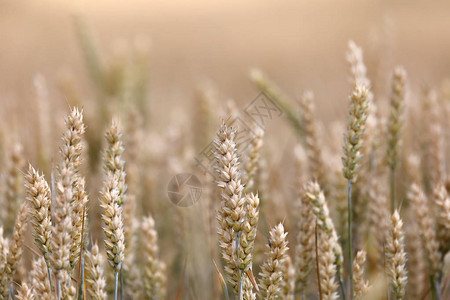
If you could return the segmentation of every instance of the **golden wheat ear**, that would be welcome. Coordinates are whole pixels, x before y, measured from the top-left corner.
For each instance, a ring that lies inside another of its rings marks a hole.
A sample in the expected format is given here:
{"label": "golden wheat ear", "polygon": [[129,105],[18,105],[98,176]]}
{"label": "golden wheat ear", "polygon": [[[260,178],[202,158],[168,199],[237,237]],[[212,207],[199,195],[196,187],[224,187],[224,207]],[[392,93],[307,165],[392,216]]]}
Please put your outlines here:
{"label": "golden wheat ear", "polygon": [[16,294],[16,299],[19,300],[35,300],[36,298],[33,290],[31,286],[30,288],[27,283],[23,282],[21,285],[17,295]]}
{"label": "golden wheat ear", "polygon": [[105,178],[103,183],[103,187],[100,193],[100,204],[102,211],[103,231],[105,235],[105,247],[108,261],[114,272],[114,300],[118,297],[119,274],[121,271],[124,259],[125,245],[123,223],[122,206],[126,196],[125,173],[123,169],[123,162],[121,158],[122,150],[122,143],[120,139],[121,135],[116,122],[113,122],[111,126],[107,131],[105,136],[108,143],[107,148],[104,154],[104,166]]}
{"label": "golden wheat ear", "polygon": [[86,294],[89,295],[90,299],[101,300],[107,299],[107,295],[105,291],[106,281],[103,272],[104,258],[99,251],[98,244],[94,243],[90,251],[86,251],[86,280],[85,278],[86,286]]}
{"label": "golden wheat ear", "polygon": [[225,272],[227,281],[232,285],[234,291],[237,295],[242,291],[241,286],[242,270],[240,270],[237,261],[237,257],[240,246],[239,240],[245,220],[245,197],[242,197],[244,186],[241,181],[240,163],[237,151],[236,139],[237,129],[227,126],[223,121],[214,141],[215,168],[217,175],[217,185],[220,190],[221,204],[217,214],[219,242],[222,256],[226,264]]}
{"label": "golden wheat ear", "polygon": [[52,293],[50,285],[49,276],[47,265],[43,256],[33,260],[32,264],[31,277],[31,281],[34,292],[37,299],[52,299]]}
{"label": "golden wheat ear", "polygon": [[368,290],[369,286],[368,282],[364,279],[364,269],[366,261],[366,251],[362,250],[361,250],[356,253],[356,254],[355,258],[353,262],[353,276],[354,292],[354,296],[356,300],[363,300]]}
{"label": "golden wheat ear", "polygon": [[392,216],[391,230],[387,241],[386,248],[387,270],[392,290],[392,295],[395,299],[400,300],[404,298],[405,294],[405,287],[407,282],[406,259],[406,253],[404,249],[404,242],[403,223],[398,212],[396,210]]}
{"label": "golden wheat ear", "polygon": [[287,234],[284,229],[284,226],[280,223],[270,230],[269,235],[269,239],[267,247],[268,251],[266,254],[267,258],[261,268],[259,284],[259,295],[260,299],[275,299],[280,292],[283,279],[283,275],[282,270],[285,259],[286,260],[288,248],[287,245],[288,243],[286,238]]}

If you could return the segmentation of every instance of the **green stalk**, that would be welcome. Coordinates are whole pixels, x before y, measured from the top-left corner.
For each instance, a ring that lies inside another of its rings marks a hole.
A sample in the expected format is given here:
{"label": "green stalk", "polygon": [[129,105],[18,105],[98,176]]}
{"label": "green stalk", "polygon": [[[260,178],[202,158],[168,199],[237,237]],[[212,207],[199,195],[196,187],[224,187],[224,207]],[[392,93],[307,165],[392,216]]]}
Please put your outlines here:
{"label": "green stalk", "polygon": [[353,299],[353,283],[352,256],[352,201],[351,203],[352,183],[350,178],[348,181],[348,246],[349,270],[350,278],[349,276],[350,288],[350,299]]}
{"label": "green stalk", "polygon": [[437,280],[436,280],[434,275],[430,275],[430,282],[431,288],[432,300],[441,300],[440,290],[439,288],[439,284]]}

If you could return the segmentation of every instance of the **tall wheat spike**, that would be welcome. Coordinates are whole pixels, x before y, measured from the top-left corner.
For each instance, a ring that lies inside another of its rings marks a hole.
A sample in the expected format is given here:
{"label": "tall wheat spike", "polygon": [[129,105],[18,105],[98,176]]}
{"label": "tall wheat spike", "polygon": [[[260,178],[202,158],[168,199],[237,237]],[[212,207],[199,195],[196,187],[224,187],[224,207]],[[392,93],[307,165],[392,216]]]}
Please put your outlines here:
{"label": "tall wheat spike", "polygon": [[315,217],[312,208],[312,206],[305,192],[303,189],[299,196],[299,206],[300,216],[298,224],[297,244],[296,248],[295,265],[296,273],[295,286],[296,294],[301,294],[303,297],[307,286],[309,274],[313,268],[314,248],[314,231]]}
{"label": "tall wheat spike", "polygon": [[315,115],[314,94],[310,91],[306,91],[302,96],[299,102],[300,106],[302,110],[302,118],[304,123],[305,129],[305,145],[306,147],[309,165],[310,165],[311,179],[317,181],[326,191],[327,189],[326,170],[323,162],[322,153],[322,148],[319,142],[317,121],[315,119]]}
{"label": "tall wheat spike", "polygon": [[51,192],[47,182],[45,179],[43,174],[40,175],[30,164],[29,169],[25,177],[25,186],[27,194],[27,200],[29,203],[31,219],[31,223],[33,227],[33,235],[35,243],[43,256],[47,267],[49,276],[51,277],[50,260],[51,246],[52,248],[51,239],[52,230],[51,207]]}
{"label": "tall wheat spike", "polygon": [[225,271],[227,275],[227,280],[233,287],[235,292],[238,294],[240,289],[241,275],[241,271],[236,261],[239,244],[240,235],[245,218],[245,199],[242,195],[244,187],[241,181],[240,169],[239,168],[240,163],[237,154],[236,141],[236,129],[229,127],[222,123],[214,141],[215,151],[214,155],[216,160],[215,168],[218,176],[217,184],[221,191],[221,205],[218,212],[217,218],[219,226],[218,230],[219,240],[219,245],[222,251],[222,256],[226,263]]}
{"label": "tall wheat spike", "polygon": [[23,190],[21,169],[23,168],[24,162],[22,145],[18,143],[13,144],[13,145],[6,164],[7,171],[5,179],[5,198],[6,210],[2,213],[4,213],[4,227],[5,233],[9,236],[13,232],[15,217],[17,213],[21,203],[21,199]]}
{"label": "tall wheat spike", "polygon": [[403,124],[402,116],[405,98],[406,71],[401,67],[397,67],[394,71],[392,83],[392,93],[390,102],[391,108],[388,124],[388,134],[387,161],[390,171],[390,180],[391,214],[395,208],[395,171],[398,164],[401,146],[401,142],[402,122]]}
{"label": "tall wheat spike", "polygon": [[413,183],[408,192],[408,198],[411,202],[415,217],[419,226],[419,231],[423,245],[424,244],[430,276],[430,280],[432,283],[432,292],[439,293],[438,280],[438,274],[441,268],[440,262],[441,256],[439,252],[439,244],[436,238],[436,234],[434,230],[433,220],[432,220],[428,206],[427,199],[421,188],[417,184]]}

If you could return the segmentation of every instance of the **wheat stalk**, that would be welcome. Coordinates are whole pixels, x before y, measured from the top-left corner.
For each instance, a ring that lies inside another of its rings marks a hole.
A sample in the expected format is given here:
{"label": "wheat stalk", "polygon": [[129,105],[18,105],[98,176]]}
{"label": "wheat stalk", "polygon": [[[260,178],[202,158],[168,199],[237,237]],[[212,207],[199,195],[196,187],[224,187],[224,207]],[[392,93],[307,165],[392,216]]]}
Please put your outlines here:
{"label": "wheat stalk", "polygon": [[[361,150],[363,143],[364,130],[368,112],[368,91],[366,87],[357,85],[350,98],[351,102],[349,108],[349,116],[347,122],[347,131],[344,137],[344,157],[342,158],[343,166],[343,173],[348,182],[348,247],[348,253],[350,276],[352,279],[352,269],[351,265],[352,259],[352,206],[351,196],[352,190],[352,184],[356,181],[361,159],[362,159]],[[353,298],[353,284],[350,279],[350,297]]]}

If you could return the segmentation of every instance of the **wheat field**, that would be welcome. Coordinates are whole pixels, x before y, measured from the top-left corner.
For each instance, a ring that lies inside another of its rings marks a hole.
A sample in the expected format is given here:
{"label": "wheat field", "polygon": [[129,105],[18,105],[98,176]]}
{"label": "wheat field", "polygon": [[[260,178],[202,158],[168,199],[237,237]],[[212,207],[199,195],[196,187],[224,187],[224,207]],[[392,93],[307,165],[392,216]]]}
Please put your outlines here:
{"label": "wheat field", "polygon": [[336,1],[288,1],[281,3],[262,1],[212,3],[207,1],[111,3],[105,1],[69,3],[47,0],[39,4],[5,0],[0,6],[0,157],[0,299],[224,299],[228,300],[277,299],[293,300],[326,299],[450,299],[450,142],[450,92],[449,61],[450,5],[443,2],[428,4],[422,1],[403,3]]}

